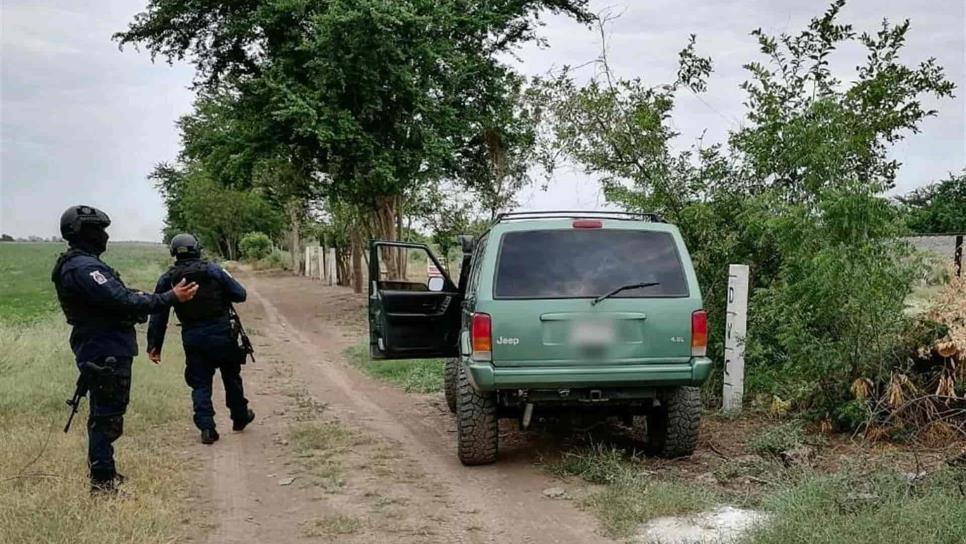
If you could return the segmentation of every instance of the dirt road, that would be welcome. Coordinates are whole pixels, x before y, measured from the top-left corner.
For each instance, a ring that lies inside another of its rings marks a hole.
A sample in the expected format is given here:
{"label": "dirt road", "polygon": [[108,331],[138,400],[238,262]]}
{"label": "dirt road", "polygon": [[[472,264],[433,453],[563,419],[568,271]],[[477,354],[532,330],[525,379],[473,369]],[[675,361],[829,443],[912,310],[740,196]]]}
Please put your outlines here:
{"label": "dirt road", "polygon": [[[212,525],[206,541],[214,543],[251,542],[279,543],[309,541],[346,542],[588,543],[608,541],[597,534],[597,523],[569,501],[544,498],[542,491],[557,484],[535,467],[532,445],[522,440],[502,450],[499,464],[486,467],[464,468],[455,457],[455,427],[441,395],[410,395],[365,377],[343,360],[343,349],[360,341],[366,326],[362,323],[364,299],[344,289],[321,286],[319,282],[283,275],[242,276],[249,290],[249,301],[239,309],[255,336],[259,362],[245,368],[246,387],[259,419],[245,433],[223,433],[223,439],[212,447],[196,446],[197,453],[210,467],[203,504]],[[323,422],[326,428],[347,429],[353,438],[330,457],[320,461],[289,443],[290,429],[307,421]],[[321,484],[312,463],[338,475]]]}

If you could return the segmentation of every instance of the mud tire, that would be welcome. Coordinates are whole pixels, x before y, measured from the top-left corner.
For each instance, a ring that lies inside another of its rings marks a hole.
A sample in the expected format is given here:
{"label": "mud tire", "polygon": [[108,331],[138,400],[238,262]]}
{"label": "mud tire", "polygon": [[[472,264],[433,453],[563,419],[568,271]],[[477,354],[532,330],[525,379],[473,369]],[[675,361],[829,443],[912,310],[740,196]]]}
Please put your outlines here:
{"label": "mud tire", "polygon": [[498,448],[498,424],[496,396],[491,393],[484,393],[476,391],[470,382],[467,372],[462,365],[458,365],[457,402],[458,458],[466,466],[490,464],[496,461]]}
{"label": "mud tire", "polygon": [[697,445],[701,411],[700,389],[696,387],[679,387],[674,389],[662,401],[662,405],[651,410],[646,416],[647,454],[665,458],[678,458],[692,455]]}
{"label": "mud tire", "polygon": [[457,399],[458,377],[460,365],[459,359],[455,358],[450,358],[445,361],[444,368],[444,390],[446,402],[448,407],[451,412],[455,413],[457,408]]}

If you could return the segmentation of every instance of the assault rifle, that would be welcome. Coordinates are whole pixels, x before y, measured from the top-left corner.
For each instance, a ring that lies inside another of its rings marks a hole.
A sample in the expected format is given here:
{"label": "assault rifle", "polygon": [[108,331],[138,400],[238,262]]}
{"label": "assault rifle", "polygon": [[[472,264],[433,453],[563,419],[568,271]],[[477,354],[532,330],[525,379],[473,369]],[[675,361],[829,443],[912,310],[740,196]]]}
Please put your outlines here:
{"label": "assault rifle", "polygon": [[[236,338],[239,344],[240,349],[245,353],[247,357],[250,357],[252,362],[255,363],[254,350],[253,346],[248,336],[245,331],[239,316],[233,306],[229,306],[229,317],[231,321],[231,325],[233,334]],[[244,363],[244,358],[242,362]]]}
{"label": "assault rifle", "polygon": [[87,394],[96,376],[105,376],[113,374],[113,368],[100,366],[90,362],[82,362],[79,366],[79,373],[73,397],[65,402],[71,409],[67,422],[64,428],[64,434],[69,431],[72,421],[78,410],[81,401]]}

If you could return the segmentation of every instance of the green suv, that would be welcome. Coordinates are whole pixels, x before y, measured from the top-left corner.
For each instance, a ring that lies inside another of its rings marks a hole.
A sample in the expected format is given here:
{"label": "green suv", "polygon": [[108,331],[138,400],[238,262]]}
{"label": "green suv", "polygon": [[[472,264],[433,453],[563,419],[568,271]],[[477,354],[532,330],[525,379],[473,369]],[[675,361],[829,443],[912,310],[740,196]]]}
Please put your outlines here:
{"label": "green suv", "polygon": [[445,357],[446,397],[458,420],[458,456],[465,465],[492,463],[497,459],[499,418],[516,418],[525,429],[534,416],[564,413],[621,418],[642,438],[649,453],[666,457],[690,456],[696,446],[700,413],[699,385],[710,375],[711,361],[706,357],[707,319],[693,266],[678,229],[652,214],[561,212],[502,213],[481,237],[463,239],[463,255],[458,283],[453,281],[426,245],[373,240],[370,247],[369,294],[370,350],[373,359]]}

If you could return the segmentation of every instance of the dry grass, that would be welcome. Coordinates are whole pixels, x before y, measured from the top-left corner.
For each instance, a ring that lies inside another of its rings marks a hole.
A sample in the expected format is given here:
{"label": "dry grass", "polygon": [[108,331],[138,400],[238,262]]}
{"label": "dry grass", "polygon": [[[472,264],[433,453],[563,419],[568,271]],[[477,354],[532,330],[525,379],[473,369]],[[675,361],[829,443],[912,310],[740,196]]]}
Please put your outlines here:
{"label": "dry grass", "polygon": [[[28,253],[9,263],[21,272],[21,284],[0,287],[4,299],[13,289],[37,295],[22,299],[20,310],[0,310],[0,437],[0,544],[35,542],[73,544],[154,543],[185,542],[188,517],[186,498],[192,493],[184,450],[194,435],[183,432],[190,421],[190,400],[182,378],[183,358],[175,330],[166,350],[164,364],[158,368],[143,358],[135,359],[131,399],[123,436],[115,445],[119,470],[128,477],[125,496],[116,500],[90,497],[86,463],[86,425],[88,400],[84,400],[68,435],[61,432],[67,415],[66,399],[73,393],[77,372],[68,344],[69,329],[59,312],[51,314],[49,268],[58,247],[40,244],[19,249]],[[142,289],[151,287],[161,269],[164,254],[162,246],[119,246],[108,251],[108,260],[119,264],[126,281]],[[20,289],[31,282],[35,289]],[[41,275],[34,268],[48,271]]]}
{"label": "dry grass", "polygon": [[46,542],[51,543],[175,542],[183,539],[184,499],[189,493],[184,460],[179,452],[185,446],[184,421],[190,421],[188,399],[181,380],[181,369],[175,349],[169,349],[167,366],[155,367],[142,358],[135,361],[131,404],[125,422],[125,435],[116,443],[118,467],[128,477],[127,498],[112,500],[91,498],[88,489],[86,459],[86,399],[68,435],[61,432],[68,411],[64,403],[73,390],[76,371],[66,341],[68,330],[57,316],[26,326],[5,326],[0,332],[0,424],[4,438],[0,447],[0,543]]}

